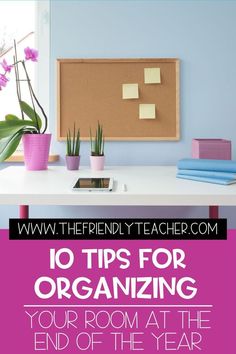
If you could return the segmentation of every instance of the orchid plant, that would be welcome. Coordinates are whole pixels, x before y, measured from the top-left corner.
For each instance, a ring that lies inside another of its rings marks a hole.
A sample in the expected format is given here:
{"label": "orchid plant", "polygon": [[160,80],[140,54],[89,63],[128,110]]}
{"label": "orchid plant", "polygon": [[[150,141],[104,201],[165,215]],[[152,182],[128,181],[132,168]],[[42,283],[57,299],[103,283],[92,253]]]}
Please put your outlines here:
{"label": "orchid plant", "polygon": [[[16,150],[24,134],[44,134],[46,131],[48,123],[48,119],[33,90],[26,66],[27,61],[38,62],[38,51],[28,47],[24,49],[25,58],[18,60],[17,53],[16,43],[14,41],[14,56],[13,64],[8,64],[4,58],[0,64],[2,72],[0,70],[0,95],[2,90],[5,89],[10,79],[9,77],[12,70],[14,67],[16,83],[16,91],[21,113],[21,118],[9,113],[5,116],[5,120],[0,121],[0,161],[3,161],[10,157]],[[29,91],[31,103],[29,104],[22,99],[21,88],[21,81],[26,81]],[[25,79],[20,79],[19,70],[21,66],[25,75]],[[41,117],[45,119],[43,125]]]}

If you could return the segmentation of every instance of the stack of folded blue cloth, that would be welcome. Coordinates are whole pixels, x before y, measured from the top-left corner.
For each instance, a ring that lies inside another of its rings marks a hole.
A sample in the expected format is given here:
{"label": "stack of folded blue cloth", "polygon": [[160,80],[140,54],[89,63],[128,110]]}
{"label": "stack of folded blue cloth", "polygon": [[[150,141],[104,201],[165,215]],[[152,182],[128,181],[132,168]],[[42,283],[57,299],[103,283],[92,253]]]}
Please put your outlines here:
{"label": "stack of folded blue cloth", "polygon": [[177,178],[187,179],[192,180],[211,183],[226,185],[236,183],[236,161],[228,160],[222,160],[200,159],[181,159],[178,163],[177,168],[178,166]]}

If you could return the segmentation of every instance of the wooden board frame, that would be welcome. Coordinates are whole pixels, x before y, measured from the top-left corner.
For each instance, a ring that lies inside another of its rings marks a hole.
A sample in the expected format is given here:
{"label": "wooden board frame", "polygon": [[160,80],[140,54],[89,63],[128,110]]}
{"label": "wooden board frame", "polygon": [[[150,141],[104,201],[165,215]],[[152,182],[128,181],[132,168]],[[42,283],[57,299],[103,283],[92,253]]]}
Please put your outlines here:
{"label": "wooden board frame", "polygon": [[[68,117],[76,116],[69,111],[73,105],[72,111],[76,110],[77,100],[74,96],[71,101],[71,95],[65,95],[65,90],[78,90],[79,81],[77,76],[72,74],[69,70],[72,64],[74,68],[83,68],[83,64],[86,64],[87,70],[89,64],[93,68],[98,67],[100,73],[100,68],[109,68],[109,65],[113,65],[130,64],[136,69],[133,70],[143,70],[144,67],[160,67],[161,69],[162,83],[157,85],[152,84],[146,85],[150,89],[160,88],[166,84],[165,79],[165,66],[172,67],[172,73],[169,77],[169,90],[171,90],[172,98],[165,107],[172,107],[172,119],[171,128],[175,130],[175,133],[170,134],[166,130],[166,134],[151,136],[147,134],[140,136],[136,136],[135,127],[132,127],[132,134],[124,136],[115,136],[112,134],[106,135],[106,127],[102,120],[95,113],[90,124],[93,132],[95,132],[98,119],[104,126],[104,132],[107,140],[124,141],[154,141],[158,140],[165,141],[176,141],[180,139],[180,91],[179,87],[180,83],[179,79],[180,63],[179,59],[173,58],[142,58],[140,59],[57,59],[57,137],[60,142],[66,139],[66,131],[73,126],[72,121],[68,121]],[[89,140],[89,130],[87,128],[88,135],[81,133],[81,140]],[[138,100],[122,100],[125,101],[136,101],[136,104],[143,103],[154,103],[147,101],[142,101]],[[73,117],[73,123],[75,122],[77,127],[83,130],[83,126],[81,126],[81,121],[77,122]],[[165,95],[165,99],[168,100],[168,88],[167,86]],[[70,103],[64,101],[69,97]],[[89,103],[92,98],[86,97]],[[125,76],[122,82],[127,83],[131,83],[125,81]],[[158,116],[155,120],[159,125]],[[145,123],[152,121],[144,119]],[[114,84],[114,77],[110,84]],[[141,121],[137,116],[137,122]],[[114,130],[116,130],[116,124],[114,124]],[[158,96],[157,98],[157,102],[153,102],[158,104]],[[168,112],[165,112],[166,116],[168,116]],[[97,84],[102,85],[101,81]],[[67,67],[69,75],[67,76]],[[109,86],[109,82],[105,84]],[[68,112],[64,110],[68,108]],[[107,115],[111,115],[110,111]],[[119,100],[122,98],[119,95]],[[85,120],[87,124],[86,117]]]}

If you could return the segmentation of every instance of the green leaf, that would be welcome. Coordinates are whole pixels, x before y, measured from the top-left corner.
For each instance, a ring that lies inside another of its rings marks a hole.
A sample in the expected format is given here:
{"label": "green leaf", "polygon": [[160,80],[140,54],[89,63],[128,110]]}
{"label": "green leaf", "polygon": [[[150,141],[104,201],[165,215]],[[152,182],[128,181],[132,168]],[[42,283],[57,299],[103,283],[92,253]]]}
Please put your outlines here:
{"label": "green leaf", "polygon": [[33,128],[23,128],[21,129],[13,135],[9,137],[4,138],[0,140],[0,162],[1,162],[7,159],[14,153],[18,146],[23,135],[23,134],[27,133],[31,133],[35,132],[35,129]]}
{"label": "green leaf", "polygon": [[74,125],[73,132],[73,136],[72,143],[73,141],[72,146],[72,155],[75,155],[75,122]]}
{"label": "green leaf", "polygon": [[5,121],[0,121],[0,139],[7,137],[9,137],[13,135],[22,128],[32,127],[36,128],[35,122],[33,122],[29,120],[9,120]]}
{"label": "green leaf", "polygon": [[39,127],[40,130],[42,126],[42,122],[40,117],[34,110],[34,109],[25,102],[24,101],[20,101],[20,106],[23,112],[34,122],[36,127]]}
{"label": "green leaf", "polygon": [[19,121],[20,119],[16,116],[12,114],[8,114],[5,116],[5,120],[8,121]]}
{"label": "green leaf", "polygon": [[72,145],[71,141],[71,137],[70,128],[68,131],[69,146],[69,155],[70,157],[72,152],[71,151]]}
{"label": "green leaf", "polygon": [[19,144],[23,134],[24,134],[24,130],[23,129],[19,130],[19,131],[9,138],[9,137],[0,140],[0,162],[2,162],[9,158],[15,151],[17,148]]}
{"label": "green leaf", "polygon": [[91,127],[90,130],[90,142],[91,154],[92,156],[93,150],[93,141]]}
{"label": "green leaf", "polygon": [[78,156],[79,156],[80,150],[80,131],[78,128],[76,140],[75,155]]}
{"label": "green leaf", "polygon": [[69,154],[69,139],[68,134],[67,132],[66,145],[67,157]]}

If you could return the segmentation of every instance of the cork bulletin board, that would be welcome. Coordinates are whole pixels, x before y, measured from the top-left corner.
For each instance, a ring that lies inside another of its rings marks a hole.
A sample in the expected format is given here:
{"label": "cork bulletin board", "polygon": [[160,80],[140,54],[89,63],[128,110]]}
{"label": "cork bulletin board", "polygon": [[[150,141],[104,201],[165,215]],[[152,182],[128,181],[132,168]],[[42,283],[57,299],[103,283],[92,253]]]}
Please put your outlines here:
{"label": "cork bulletin board", "polygon": [[89,140],[89,130],[95,131],[98,120],[103,126],[106,140],[179,140],[179,59],[152,59],[58,59],[58,97],[57,101],[58,121],[58,140],[65,139],[68,128],[72,129],[75,122],[81,133],[82,140]]}

